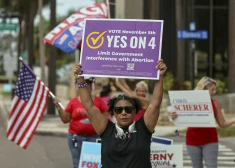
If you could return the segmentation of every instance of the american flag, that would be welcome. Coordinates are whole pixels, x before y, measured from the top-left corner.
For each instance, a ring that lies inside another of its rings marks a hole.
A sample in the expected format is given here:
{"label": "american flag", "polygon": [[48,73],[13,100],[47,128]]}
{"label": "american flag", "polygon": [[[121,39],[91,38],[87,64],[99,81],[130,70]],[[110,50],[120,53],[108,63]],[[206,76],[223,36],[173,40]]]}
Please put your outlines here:
{"label": "american flag", "polygon": [[14,142],[22,148],[26,149],[30,142],[36,129],[39,122],[43,115],[48,103],[49,89],[45,86],[43,82],[38,79],[38,78],[26,64],[21,60],[22,66],[18,78],[17,85],[16,83],[16,88],[12,102],[11,110],[10,115],[6,137],[10,140]]}

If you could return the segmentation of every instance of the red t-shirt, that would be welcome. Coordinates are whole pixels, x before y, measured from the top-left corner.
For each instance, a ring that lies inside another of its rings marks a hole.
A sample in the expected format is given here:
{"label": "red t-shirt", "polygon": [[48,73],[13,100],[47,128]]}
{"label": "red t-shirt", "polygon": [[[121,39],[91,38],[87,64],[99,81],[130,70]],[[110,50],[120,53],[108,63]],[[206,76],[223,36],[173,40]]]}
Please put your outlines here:
{"label": "red t-shirt", "polygon": [[[189,145],[195,146],[200,145],[205,145],[205,144],[218,142],[218,136],[216,128],[202,128],[190,127],[187,129],[186,138],[186,144]],[[212,99],[212,105],[215,118],[217,113],[215,105]]]}
{"label": "red t-shirt", "polygon": [[[92,135],[96,134],[96,133],[89,120],[87,114],[86,110],[82,104],[78,99],[79,98],[72,98],[65,109],[65,112],[71,113],[72,117],[72,118],[69,125],[69,133],[74,134]],[[108,108],[105,102],[99,97],[95,97],[94,100],[94,105],[103,113],[107,111],[108,109]]]}
{"label": "red t-shirt", "polygon": [[134,120],[134,121],[138,121],[144,114],[146,110],[147,109],[143,109],[141,110],[135,115]]}

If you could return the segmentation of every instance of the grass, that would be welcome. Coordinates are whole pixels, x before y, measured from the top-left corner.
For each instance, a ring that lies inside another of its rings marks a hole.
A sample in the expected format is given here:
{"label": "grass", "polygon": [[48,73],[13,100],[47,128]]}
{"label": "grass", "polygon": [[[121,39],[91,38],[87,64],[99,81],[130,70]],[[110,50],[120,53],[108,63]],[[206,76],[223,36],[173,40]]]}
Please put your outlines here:
{"label": "grass", "polygon": [[9,79],[5,76],[0,75],[0,80],[7,80]]}
{"label": "grass", "polygon": [[217,131],[220,137],[234,137],[235,135],[235,126],[232,126],[228,128],[217,128]]}
{"label": "grass", "polygon": [[[7,76],[0,75],[0,81],[3,80],[4,81],[8,81],[8,80]],[[13,76],[12,80],[15,81],[16,81],[17,77],[16,79],[16,76]]]}
{"label": "grass", "polygon": [[1,95],[5,96],[9,96],[13,93],[9,92],[6,92],[2,91],[3,85],[4,84],[0,84],[0,91],[1,89],[0,93]]}
{"label": "grass", "polygon": [[9,92],[1,92],[1,95],[5,96],[9,96],[13,93]]}

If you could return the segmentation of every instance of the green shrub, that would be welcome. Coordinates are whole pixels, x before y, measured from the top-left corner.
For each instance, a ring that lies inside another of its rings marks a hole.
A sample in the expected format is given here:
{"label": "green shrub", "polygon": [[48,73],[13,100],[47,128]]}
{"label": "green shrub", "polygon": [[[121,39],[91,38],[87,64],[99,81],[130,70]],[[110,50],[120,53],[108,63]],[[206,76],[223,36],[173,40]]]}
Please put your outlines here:
{"label": "green shrub", "polygon": [[[226,128],[222,128],[218,127],[216,128],[218,133],[219,137],[235,137],[235,126],[231,126],[233,127]],[[179,131],[181,135],[185,135],[186,133],[186,129],[184,130],[179,130]]]}
{"label": "green shrub", "polygon": [[221,94],[229,92],[228,91],[228,90],[226,86],[226,83],[220,80],[216,80],[217,84],[216,90],[217,94]]}
{"label": "green shrub", "polygon": [[[180,82],[176,79],[175,79],[174,75],[170,72],[167,72],[164,78],[164,87],[163,85],[164,93],[167,94],[168,94],[168,91],[171,90],[191,90],[191,81],[188,81]],[[226,82],[217,79],[216,81],[217,83],[217,94],[223,94],[228,92],[228,90],[226,86]],[[198,83],[200,79],[195,79],[194,82],[195,82],[194,87]]]}
{"label": "green shrub", "polygon": [[13,93],[9,92],[1,92],[1,95],[5,96],[9,96]]}
{"label": "green shrub", "polygon": [[167,93],[168,95],[168,91],[172,89],[174,82],[174,77],[172,73],[171,72],[167,72],[164,77],[164,83],[163,87],[164,93]]}
{"label": "green shrub", "polygon": [[[217,94],[223,94],[228,92],[228,90],[226,86],[226,83],[220,80],[216,80],[217,84],[216,90]],[[185,81],[184,84],[188,86],[189,90],[191,87],[191,82],[189,81]],[[199,81],[201,79],[195,79],[195,87],[196,85]]]}
{"label": "green shrub", "polygon": [[218,126],[217,131],[220,137],[231,137],[235,136],[235,126],[231,126],[233,127],[225,128],[219,128]]}
{"label": "green shrub", "polygon": [[164,77],[164,86],[163,84],[164,93],[168,94],[168,91],[171,90],[189,90],[191,85],[190,83],[184,82],[183,83],[178,81],[179,80],[176,80],[174,76],[171,72],[167,72],[165,76]]}

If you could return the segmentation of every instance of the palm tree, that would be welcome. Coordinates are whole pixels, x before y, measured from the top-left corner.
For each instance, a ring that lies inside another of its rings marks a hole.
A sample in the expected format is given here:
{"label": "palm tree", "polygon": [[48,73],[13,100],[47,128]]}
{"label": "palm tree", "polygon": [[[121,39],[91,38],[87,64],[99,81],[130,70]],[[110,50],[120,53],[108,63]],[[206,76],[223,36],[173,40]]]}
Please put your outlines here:
{"label": "palm tree", "polygon": [[3,8],[5,8],[9,6],[9,2],[11,1],[5,0],[0,0],[0,9]]}
{"label": "palm tree", "polygon": [[21,48],[26,51],[27,51],[29,56],[28,61],[29,66],[32,67],[34,62],[34,43],[31,42],[34,41],[33,33],[34,31],[34,19],[37,13],[37,7],[38,5],[36,0],[11,0],[10,2],[11,10],[19,12],[22,19],[22,21],[24,21],[22,34],[18,35],[22,38]]}
{"label": "palm tree", "polygon": [[[20,30],[19,39],[23,39],[20,42],[19,46],[19,50],[22,50],[27,51],[29,57],[28,59],[28,63],[30,67],[32,67],[35,61],[34,52],[34,19],[37,13],[38,5],[38,1],[36,0],[0,0],[1,4],[9,11],[14,12],[18,12],[20,16],[20,20],[19,24],[21,28],[21,21],[23,21],[22,34]],[[43,6],[47,4],[49,0],[44,0],[43,2]]]}
{"label": "palm tree", "polygon": [[235,1],[233,0],[229,0],[229,33],[229,59],[228,64],[229,62],[228,83],[228,91],[231,93],[235,93],[235,80],[234,76],[235,68]]}

